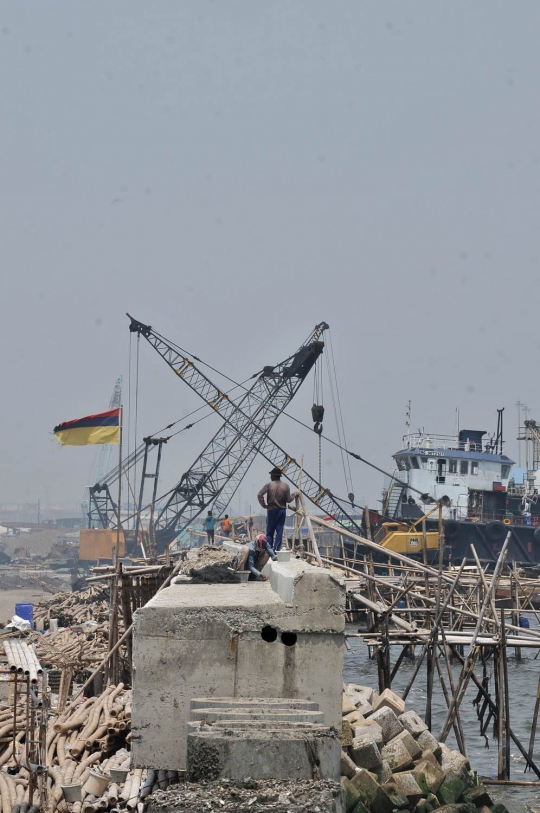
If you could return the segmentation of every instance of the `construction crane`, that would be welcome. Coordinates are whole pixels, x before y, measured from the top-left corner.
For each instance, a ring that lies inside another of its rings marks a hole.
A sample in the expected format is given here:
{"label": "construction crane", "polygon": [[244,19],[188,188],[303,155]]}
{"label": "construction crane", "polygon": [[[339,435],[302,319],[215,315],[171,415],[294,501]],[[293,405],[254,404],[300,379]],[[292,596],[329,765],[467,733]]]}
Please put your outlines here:
{"label": "construction crane", "polygon": [[146,325],[129,316],[131,331],[145,338],[164,359],[177,375],[223,418],[224,423],[170,494],[158,513],[155,524],[155,536],[160,548],[171,541],[209,505],[213,504],[215,512],[219,515],[227,506],[258,452],[257,438],[269,431],[296,393],[323,350],[324,345],[320,338],[328,326],[324,322],[317,325],[308,338],[295,354],[275,366],[267,366],[256,377],[251,387],[235,402],[202,373],[185,351],[177,347]]}
{"label": "construction crane", "polygon": [[[178,518],[184,517],[186,525],[208,505],[213,502],[215,510],[219,513],[225,510],[257,453],[257,449],[244,441],[240,447],[242,433],[227,423],[219,429],[190,469],[183,476],[179,484],[168,495],[164,511],[166,520],[161,519],[170,529],[170,542],[177,534],[175,529]],[[328,326],[321,322],[296,353],[277,366],[264,368],[262,372],[254,375],[251,387],[243,392],[237,405],[206,378],[204,393],[206,402],[215,407],[216,396],[229,403],[229,411],[234,412],[238,405],[249,411],[251,427],[256,422],[268,430],[292,398],[321,353],[324,345],[320,338]],[[151,555],[155,552],[153,519],[162,448],[169,438],[148,436],[123,464],[123,471],[129,471],[139,460],[143,459],[138,505],[135,515],[126,518],[127,523],[135,519],[135,539],[140,544],[144,535],[139,535],[143,514],[150,517],[149,534],[144,546]],[[117,510],[109,488],[118,478],[118,467],[90,488],[90,505],[91,527],[111,528],[117,521]],[[131,318],[131,331],[149,337],[151,328]],[[144,505],[143,494],[148,480],[153,484],[150,505]],[[154,471],[149,470],[149,451],[158,448],[158,457]],[[163,528],[160,535],[160,548],[164,545]],[[159,347],[165,353],[171,344]],[[180,369],[175,360],[175,373]]]}
{"label": "construction crane", "polygon": [[[113,446],[109,444],[100,445],[95,467],[92,476],[92,484],[99,484],[104,479],[110,468]],[[109,410],[117,408],[121,406],[123,376],[119,376],[116,380],[111,398],[109,404]],[[82,516],[89,519],[90,500],[85,497],[81,502]]]}
{"label": "construction crane", "polygon": [[128,315],[130,319],[130,330],[144,337],[175,373],[182,380],[222,417],[224,424],[170,494],[158,513],[155,523],[155,534],[158,550],[172,541],[209,505],[213,504],[218,515],[224,510],[258,452],[273,466],[279,466],[287,478],[296,484],[301,476],[303,492],[315,505],[326,513],[332,513],[346,518],[354,529],[360,531],[358,524],[348,514],[343,504],[325,488],[269,437],[269,431],[292,398],[324,348],[319,336],[329,327],[324,322],[317,326],[308,339],[294,355],[275,367],[265,367],[251,387],[236,404],[203,373],[185,351],[167,340],[150,327]]}

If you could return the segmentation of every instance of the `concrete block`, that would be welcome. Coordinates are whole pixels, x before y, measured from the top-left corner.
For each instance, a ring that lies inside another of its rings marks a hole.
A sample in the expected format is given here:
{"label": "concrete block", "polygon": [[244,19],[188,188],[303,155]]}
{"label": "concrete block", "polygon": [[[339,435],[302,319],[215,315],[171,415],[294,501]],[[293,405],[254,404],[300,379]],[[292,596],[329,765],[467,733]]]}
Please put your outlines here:
{"label": "concrete block", "polygon": [[349,713],[343,716],[343,720],[347,721],[352,725],[358,722],[362,723],[365,719],[361,712],[358,710]]}
{"label": "concrete block", "polygon": [[405,745],[399,741],[392,741],[383,747],[381,754],[382,759],[386,760],[394,773],[397,771],[403,771],[413,767],[413,760]]}
{"label": "concrete block", "polygon": [[459,751],[445,750],[441,755],[441,765],[442,769],[445,773],[450,772],[467,777],[470,770],[470,763],[468,758],[462,755]]}
{"label": "concrete block", "polygon": [[358,694],[362,695],[365,699],[365,703],[372,705],[374,695],[375,695],[373,688],[367,686],[363,686],[358,684],[347,684],[346,690],[348,694]]}
{"label": "concrete block", "polygon": [[437,797],[446,804],[453,804],[459,801],[464,791],[467,790],[467,784],[460,776],[452,772],[446,774],[438,790]]}
{"label": "concrete block", "polygon": [[[337,728],[341,722],[342,687],[339,678],[342,669],[345,589],[343,581],[318,568],[295,561],[272,564],[271,582],[252,582],[244,584],[224,584],[174,585],[159,592],[134,615],[133,650],[134,675],[132,733],[133,766],[180,770],[186,767],[187,728],[191,698],[236,696],[245,697],[304,698],[319,705],[327,724]],[[297,636],[295,645],[286,646],[281,639],[282,632],[292,632]],[[269,641],[262,631],[269,626],[275,634]]]}
{"label": "concrete block", "polygon": [[205,721],[211,724],[217,721],[270,721],[315,723],[320,724],[325,722],[323,713],[318,711],[290,710],[280,710],[268,709],[262,706],[258,708],[243,708],[233,709],[208,707],[192,709],[189,716],[191,721]]}
{"label": "concrete block", "polygon": [[362,795],[360,790],[353,785],[347,777],[343,776],[341,778],[341,784],[345,799],[345,809],[346,813],[351,813],[356,810],[357,804],[362,803]]}
{"label": "concrete block", "polygon": [[414,737],[418,737],[423,731],[428,730],[428,727],[415,711],[410,710],[405,712],[398,717],[404,728]]}
{"label": "concrete block", "polygon": [[373,740],[364,741],[355,739],[350,749],[350,754],[353,760],[358,767],[368,770],[376,770],[381,767],[382,763],[380,752],[378,747]]}
{"label": "concrete block", "polygon": [[[351,781],[351,784],[360,790],[364,797],[363,802],[368,809],[373,813],[392,813],[394,806],[386,791],[379,785],[376,775],[364,770],[360,770]],[[354,808],[355,813],[358,808]]]}
{"label": "concrete block", "polygon": [[367,709],[372,710],[372,705],[368,702],[363,694],[355,692],[347,695],[357,708],[363,708]]}
{"label": "concrete block", "polygon": [[342,725],[341,738],[341,744],[343,749],[352,745],[354,737],[353,736],[353,732],[351,726],[347,721],[343,721]]}
{"label": "concrete block", "polygon": [[381,727],[384,741],[386,744],[404,730],[402,725],[393,711],[389,707],[385,706],[373,712],[373,713],[369,718],[370,721],[375,722]]}
{"label": "concrete block", "polygon": [[192,709],[213,707],[214,708],[239,709],[256,709],[263,706],[269,710],[299,711],[319,711],[319,705],[314,702],[302,699],[291,698],[257,697],[213,697],[194,698],[190,700],[189,708]]}
{"label": "concrete block", "polygon": [[382,730],[377,726],[365,726],[363,727],[358,727],[355,731],[355,735],[354,742],[358,744],[370,742],[374,742],[380,750],[384,743],[383,744]]}
{"label": "concrete block", "polygon": [[478,807],[484,806],[488,807],[493,804],[493,801],[483,784],[479,784],[464,792],[463,796],[463,800],[471,803]]}
{"label": "concrete block", "polygon": [[441,746],[433,736],[427,729],[421,733],[417,738],[417,742],[420,747],[423,751],[428,750],[432,752],[437,758],[441,753]]}
{"label": "concrete block", "polygon": [[344,693],[342,699],[342,715],[347,715],[351,713],[356,711],[356,707],[352,700],[348,695]]}
{"label": "concrete block", "polygon": [[404,730],[395,737],[390,741],[401,741],[405,746],[414,760],[421,756],[422,751],[417,742],[408,731]]}
{"label": "concrete block", "polygon": [[409,807],[409,801],[407,797],[399,791],[395,783],[389,782],[384,785],[384,790],[391,801],[393,805],[393,809],[402,810]]}
{"label": "concrete block", "polygon": [[406,796],[412,806],[417,804],[424,794],[415,777],[412,772],[397,772],[399,773],[394,773],[392,782],[393,782],[401,793]]}
{"label": "concrete block", "polygon": [[226,730],[217,730],[213,727],[189,730],[187,748],[187,774],[191,782],[209,781],[219,779],[243,780],[247,775],[254,779],[313,779],[315,763],[322,777],[339,782],[341,749],[339,741],[328,728],[325,733],[308,735],[293,731],[282,732],[278,738],[271,732],[253,730],[242,732]]}
{"label": "concrete block", "polygon": [[376,719],[371,719],[373,718],[369,717],[365,719],[364,724],[366,726],[372,726],[378,728],[380,728],[382,733],[382,728]]}
{"label": "concrete block", "polygon": [[436,794],[444,778],[445,774],[437,763],[434,764],[426,759],[424,759],[415,764],[412,772],[416,779],[424,794]]}
{"label": "concrete block", "polygon": [[352,784],[361,791],[363,798],[369,802],[376,795],[379,785],[376,775],[365,769],[359,769],[355,774],[351,781]]}
{"label": "concrete block", "polygon": [[405,710],[405,702],[395,693],[390,689],[385,689],[373,705],[374,712],[383,707],[388,707],[398,716],[402,714]]}
{"label": "concrete block", "polygon": [[382,760],[381,767],[376,771],[379,783],[379,784],[383,785],[391,780],[393,775],[389,765],[386,760]]}
{"label": "concrete block", "polygon": [[355,775],[357,769],[356,765],[348,754],[342,749],[340,760],[340,774],[350,779]]}
{"label": "concrete block", "polygon": [[423,750],[422,753],[421,759],[429,762],[436,767],[440,767],[440,764],[434,754],[429,750]]}

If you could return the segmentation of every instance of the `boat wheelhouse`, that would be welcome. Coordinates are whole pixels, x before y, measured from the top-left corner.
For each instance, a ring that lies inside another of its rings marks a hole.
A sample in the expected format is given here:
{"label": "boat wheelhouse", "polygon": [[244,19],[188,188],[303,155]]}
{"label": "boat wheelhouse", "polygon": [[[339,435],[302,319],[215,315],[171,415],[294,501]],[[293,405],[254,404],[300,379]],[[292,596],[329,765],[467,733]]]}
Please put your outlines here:
{"label": "boat wheelhouse", "polygon": [[456,520],[477,519],[485,521],[504,520],[506,516],[506,493],[513,461],[501,451],[491,440],[484,441],[485,431],[462,429],[457,436],[432,435],[422,432],[409,434],[404,437],[402,449],[393,456],[397,467],[394,475],[400,482],[393,480],[383,494],[383,514],[394,519],[416,520],[429,510],[435,500],[440,501],[443,507],[443,518]]}

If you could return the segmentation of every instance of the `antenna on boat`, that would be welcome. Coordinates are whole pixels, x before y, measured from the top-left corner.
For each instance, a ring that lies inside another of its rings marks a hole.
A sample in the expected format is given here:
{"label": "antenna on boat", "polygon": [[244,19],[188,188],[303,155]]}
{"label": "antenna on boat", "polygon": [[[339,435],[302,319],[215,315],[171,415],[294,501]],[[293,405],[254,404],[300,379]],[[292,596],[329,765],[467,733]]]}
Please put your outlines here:
{"label": "antenna on boat", "polygon": [[407,403],[406,412],[406,422],[405,420],[406,428],[406,434],[410,434],[411,418],[411,401],[410,399]]}
{"label": "antenna on boat", "polygon": [[497,409],[498,416],[497,425],[497,432],[495,440],[495,454],[502,454],[503,446],[503,416],[504,408],[500,409]]}

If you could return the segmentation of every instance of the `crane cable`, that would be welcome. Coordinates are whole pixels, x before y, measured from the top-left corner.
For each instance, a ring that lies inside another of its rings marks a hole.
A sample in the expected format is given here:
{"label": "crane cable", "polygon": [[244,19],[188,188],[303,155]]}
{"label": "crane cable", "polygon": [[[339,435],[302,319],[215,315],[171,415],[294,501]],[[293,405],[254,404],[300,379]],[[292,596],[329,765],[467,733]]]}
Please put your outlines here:
{"label": "crane cable", "polygon": [[[328,344],[330,352],[325,355],[328,375],[336,425],[339,446],[346,447],[346,438],[338,384],[331,332],[328,331],[329,340]],[[340,447],[340,451],[345,482],[346,487],[348,491],[348,500],[353,504],[354,498],[352,474],[348,458]]]}

